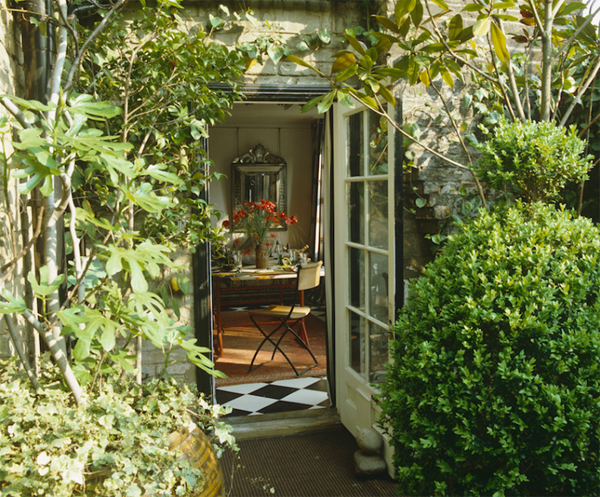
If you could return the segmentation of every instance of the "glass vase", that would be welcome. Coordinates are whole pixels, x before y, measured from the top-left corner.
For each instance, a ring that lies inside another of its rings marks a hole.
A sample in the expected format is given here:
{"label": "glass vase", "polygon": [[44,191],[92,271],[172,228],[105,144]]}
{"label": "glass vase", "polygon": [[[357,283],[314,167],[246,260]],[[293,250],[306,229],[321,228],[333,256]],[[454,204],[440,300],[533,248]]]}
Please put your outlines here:
{"label": "glass vase", "polygon": [[264,269],[268,267],[268,246],[264,243],[257,244],[255,249],[256,261],[256,269]]}

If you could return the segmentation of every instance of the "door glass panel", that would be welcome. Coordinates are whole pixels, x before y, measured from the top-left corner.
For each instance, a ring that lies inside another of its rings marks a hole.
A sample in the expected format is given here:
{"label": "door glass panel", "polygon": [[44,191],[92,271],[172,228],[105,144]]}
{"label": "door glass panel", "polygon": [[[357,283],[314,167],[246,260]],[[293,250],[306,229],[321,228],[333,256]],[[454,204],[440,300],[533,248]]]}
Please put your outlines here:
{"label": "door glass panel", "polygon": [[363,244],[365,243],[364,227],[364,196],[365,186],[363,182],[352,182],[348,184],[347,203],[349,211],[349,215],[348,219],[349,225],[349,240],[352,242]]}
{"label": "door glass panel", "polygon": [[368,200],[369,206],[369,245],[377,248],[384,249],[388,249],[388,183],[386,179],[381,181],[369,181],[368,186],[369,196]]}
{"label": "door glass panel", "polygon": [[350,304],[354,307],[361,310],[365,310],[365,260],[363,251],[355,248],[349,248],[349,263],[348,272],[350,284]]}
{"label": "door glass panel", "polygon": [[370,332],[369,338],[370,344],[370,363],[369,381],[373,383],[382,383],[385,377],[385,367],[388,360],[388,334],[387,330],[374,323],[369,322]]}
{"label": "door glass panel", "polygon": [[389,314],[388,307],[388,257],[374,253],[370,253],[370,259],[369,286],[369,315],[386,324],[388,323]]}
{"label": "door glass panel", "polygon": [[348,141],[347,150],[348,154],[347,158],[348,162],[348,176],[350,177],[363,176],[364,158],[364,143],[363,120],[363,112],[351,115],[348,119],[347,135]]}
{"label": "door glass panel", "polygon": [[350,363],[352,369],[364,377],[365,373],[366,351],[365,352],[366,340],[365,319],[357,314],[350,312]]}
{"label": "door glass panel", "polygon": [[387,120],[377,114],[373,111],[369,111],[368,117],[369,149],[369,175],[380,175],[388,173],[388,143]]}

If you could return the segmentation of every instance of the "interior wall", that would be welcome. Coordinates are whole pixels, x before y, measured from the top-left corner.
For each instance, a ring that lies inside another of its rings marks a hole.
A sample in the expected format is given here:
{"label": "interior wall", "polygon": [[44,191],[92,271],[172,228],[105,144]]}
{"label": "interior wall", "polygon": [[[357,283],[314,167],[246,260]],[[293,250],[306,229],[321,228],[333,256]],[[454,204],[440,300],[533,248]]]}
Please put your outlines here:
{"label": "interior wall", "polygon": [[313,152],[312,124],[318,117],[315,113],[301,114],[301,105],[279,104],[254,104],[246,103],[234,105],[231,116],[223,123],[211,128],[209,132],[209,156],[214,163],[213,171],[226,175],[222,179],[211,183],[210,201],[226,215],[214,223],[219,224],[232,218],[231,183],[231,165],[234,159],[243,155],[260,143],[273,154],[281,157],[287,162],[287,214],[296,216],[299,220],[297,224],[289,226],[287,231],[277,232],[279,241],[284,247],[288,242],[291,248],[301,248],[308,243],[312,248],[314,236],[310,233],[311,223]]}

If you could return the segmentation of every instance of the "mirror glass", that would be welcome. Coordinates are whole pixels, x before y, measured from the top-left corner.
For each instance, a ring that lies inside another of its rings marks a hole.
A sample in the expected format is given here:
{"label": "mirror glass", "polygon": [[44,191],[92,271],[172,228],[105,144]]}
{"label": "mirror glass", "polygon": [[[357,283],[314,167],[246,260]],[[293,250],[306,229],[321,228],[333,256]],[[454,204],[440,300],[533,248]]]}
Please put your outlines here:
{"label": "mirror glass", "polygon": [[[235,159],[232,163],[232,189],[233,213],[242,209],[245,202],[258,202],[265,200],[273,202],[276,206],[277,211],[287,211],[285,190],[286,178],[286,163],[282,158],[272,154],[260,144],[242,156]],[[288,225],[278,226],[273,230],[285,230]]]}

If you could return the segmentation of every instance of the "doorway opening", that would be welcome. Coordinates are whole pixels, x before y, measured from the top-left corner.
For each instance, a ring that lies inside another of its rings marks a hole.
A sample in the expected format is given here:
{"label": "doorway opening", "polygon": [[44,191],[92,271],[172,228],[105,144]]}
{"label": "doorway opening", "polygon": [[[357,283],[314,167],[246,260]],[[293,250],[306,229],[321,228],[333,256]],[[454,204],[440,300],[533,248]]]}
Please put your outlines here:
{"label": "doorway opening", "polygon": [[[213,276],[213,313],[218,299],[220,323],[223,331],[223,346],[215,357],[216,368],[226,374],[229,378],[216,380],[216,403],[232,406],[233,415],[261,414],[331,407],[328,379],[333,381],[328,356],[333,353],[328,345],[331,331],[327,329],[327,306],[324,279],[328,268],[318,287],[307,292],[305,305],[312,309],[304,322],[311,350],[317,361],[316,365],[308,352],[299,345],[289,333],[280,345],[301,374],[296,375],[284,357],[278,352],[272,357],[273,347],[267,342],[254,362],[262,365],[248,372],[252,358],[263,337],[250,320],[249,311],[258,307],[288,301],[294,297],[294,284],[287,284],[282,280],[276,284],[271,281],[253,281],[248,291],[248,282],[232,278],[216,283]],[[312,261],[323,260],[324,251],[322,219],[323,193],[322,178],[326,161],[323,156],[324,130],[323,119],[315,112],[301,114],[302,103],[269,103],[237,103],[225,122],[210,129],[209,151],[214,171],[224,175],[220,181],[211,183],[210,200],[225,216],[218,223],[232,222],[237,199],[232,183],[234,161],[260,147],[286,164],[285,183],[285,205],[277,208],[297,217],[299,222],[276,234],[271,240],[271,268],[278,266],[277,246],[289,257],[291,250],[304,250]],[[231,232],[229,243],[233,245],[243,237],[242,233]],[[251,253],[245,261],[248,268],[252,266]],[[217,270],[218,263],[213,261],[213,271]]]}

